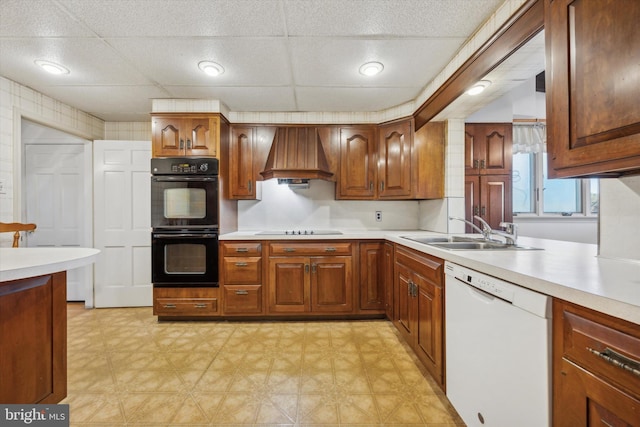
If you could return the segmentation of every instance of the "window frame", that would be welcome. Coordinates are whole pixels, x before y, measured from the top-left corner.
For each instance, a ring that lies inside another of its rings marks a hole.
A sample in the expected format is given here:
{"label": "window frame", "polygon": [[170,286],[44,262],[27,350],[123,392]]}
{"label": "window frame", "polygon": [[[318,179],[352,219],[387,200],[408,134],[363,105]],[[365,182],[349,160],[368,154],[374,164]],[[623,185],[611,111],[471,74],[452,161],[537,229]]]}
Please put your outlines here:
{"label": "window frame", "polygon": [[[579,180],[580,186],[580,198],[581,196],[580,206],[581,210],[578,212],[572,212],[571,215],[565,215],[560,212],[544,212],[544,171],[545,165],[543,159],[543,153],[530,153],[533,157],[532,175],[533,173],[532,181],[534,185],[532,196],[533,212],[512,212],[514,219],[522,219],[531,218],[540,219],[545,218],[557,220],[560,219],[566,220],[587,219],[594,220],[598,218],[599,212],[595,213],[591,212],[591,178],[571,178]],[[599,197],[599,184],[598,186],[598,199]]]}

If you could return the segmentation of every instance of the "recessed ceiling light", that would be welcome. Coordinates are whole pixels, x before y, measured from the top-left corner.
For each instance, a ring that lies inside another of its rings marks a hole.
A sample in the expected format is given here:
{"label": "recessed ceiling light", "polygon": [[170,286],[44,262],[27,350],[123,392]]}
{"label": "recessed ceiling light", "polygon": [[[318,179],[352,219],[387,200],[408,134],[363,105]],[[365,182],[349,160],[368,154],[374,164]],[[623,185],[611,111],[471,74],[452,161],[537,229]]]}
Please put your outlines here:
{"label": "recessed ceiling light", "polygon": [[367,76],[373,76],[378,74],[382,71],[384,67],[382,63],[378,62],[367,62],[360,67],[359,70],[360,73]]}
{"label": "recessed ceiling light", "polygon": [[491,81],[487,80],[480,80],[480,81],[470,88],[466,93],[469,95],[477,95],[484,91],[485,89],[491,85]]}
{"label": "recessed ceiling light", "polygon": [[212,76],[216,76],[220,75],[224,73],[224,69],[221,65],[211,61],[202,61],[198,63],[198,68],[208,75]]}
{"label": "recessed ceiling light", "polygon": [[35,64],[39,66],[43,69],[49,73],[57,75],[66,74],[70,73],[69,69],[61,65],[54,63],[50,61],[42,60],[34,60]]}

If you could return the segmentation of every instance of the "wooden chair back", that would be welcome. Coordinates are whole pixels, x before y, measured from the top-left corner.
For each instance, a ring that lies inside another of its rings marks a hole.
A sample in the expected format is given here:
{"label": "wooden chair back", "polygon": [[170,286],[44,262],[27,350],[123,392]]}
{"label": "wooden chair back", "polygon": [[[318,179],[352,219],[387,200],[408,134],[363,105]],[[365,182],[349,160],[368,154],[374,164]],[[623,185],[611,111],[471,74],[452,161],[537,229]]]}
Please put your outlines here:
{"label": "wooden chair back", "polygon": [[14,232],[13,239],[12,247],[17,248],[19,244],[20,232],[25,231],[34,231],[36,228],[36,224],[30,223],[31,224],[19,223],[4,223],[0,222],[0,232]]}

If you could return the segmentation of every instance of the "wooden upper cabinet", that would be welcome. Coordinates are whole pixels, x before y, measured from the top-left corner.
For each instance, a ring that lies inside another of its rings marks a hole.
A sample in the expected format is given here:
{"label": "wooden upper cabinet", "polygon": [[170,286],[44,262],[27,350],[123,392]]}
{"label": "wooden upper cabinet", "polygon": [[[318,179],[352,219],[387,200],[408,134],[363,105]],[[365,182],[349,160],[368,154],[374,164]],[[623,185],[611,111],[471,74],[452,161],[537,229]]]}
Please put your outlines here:
{"label": "wooden upper cabinet", "polygon": [[256,136],[256,129],[253,127],[240,127],[232,126],[229,155],[229,175],[230,197],[234,199],[256,199],[256,189],[254,169],[254,143]]}
{"label": "wooden upper cabinet", "polygon": [[376,143],[376,133],[374,127],[361,127],[340,128],[340,172],[336,189],[336,199],[375,199],[377,194],[376,187],[377,174]]}
{"label": "wooden upper cabinet", "polygon": [[218,152],[220,122],[218,116],[187,116],[181,115],[153,115],[152,120],[152,157],[168,157],[195,156],[216,157]]}
{"label": "wooden upper cabinet", "polygon": [[512,123],[467,123],[465,126],[465,173],[474,175],[495,174],[512,174]]}
{"label": "wooden upper cabinet", "polygon": [[549,177],[594,176],[619,175],[626,172],[640,173],[640,84],[638,80],[640,55],[640,38],[638,34],[638,23],[640,19],[640,1],[588,0],[545,0],[546,78],[547,136],[549,159]]}
{"label": "wooden upper cabinet", "polygon": [[412,169],[411,164],[412,142],[412,121],[406,120],[401,122],[391,124],[379,127],[378,142],[378,197],[382,199],[385,198],[406,198],[410,197],[412,193],[411,184]]}
{"label": "wooden upper cabinet", "polygon": [[376,127],[370,126],[346,127],[340,129],[340,163],[336,199],[347,199],[384,200],[434,199],[444,197],[444,124],[439,122],[428,123],[414,133],[413,119],[406,119]]}

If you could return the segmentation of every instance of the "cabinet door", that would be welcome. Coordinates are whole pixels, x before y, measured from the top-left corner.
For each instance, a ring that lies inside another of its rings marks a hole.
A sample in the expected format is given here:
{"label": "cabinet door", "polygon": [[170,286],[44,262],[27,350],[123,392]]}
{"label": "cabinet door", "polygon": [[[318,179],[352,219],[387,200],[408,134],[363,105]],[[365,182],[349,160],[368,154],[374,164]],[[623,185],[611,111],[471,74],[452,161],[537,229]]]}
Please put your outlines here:
{"label": "cabinet door", "polygon": [[430,281],[416,273],[413,280],[418,285],[416,339],[415,348],[416,354],[437,382],[443,386],[443,312],[442,308],[443,304],[442,290],[441,286]]}
{"label": "cabinet door", "polygon": [[153,140],[152,143],[152,153],[153,157],[175,157],[184,155],[185,145],[184,137],[180,134],[184,125],[183,120],[175,117],[170,118],[154,117],[152,123]]}
{"label": "cabinet door", "polygon": [[216,156],[216,137],[215,137],[217,129],[214,129],[211,123],[213,119],[208,118],[193,118],[184,120],[184,128],[185,150],[184,154],[188,156]]}
{"label": "cabinet door", "polygon": [[385,126],[379,128],[378,161],[378,198],[409,198],[411,195],[411,165],[412,133],[410,120]]}
{"label": "cabinet door", "polygon": [[361,310],[385,310],[385,252],[384,254],[385,244],[381,242],[376,242],[372,243],[360,243],[360,284],[359,289]]}
{"label": "cabinet door", "polygon": [[[479,222],[473,217],[476,215],[480,215],[480,175],[465,175],[465,219],[474,223],[479,226],[480,226]],[[477,231],[467,224],[465,226],[465,233],[476,233]]]}
{"label": "cabinet door", "polygon": [[404,265],[397,263],[395,265],[394,294],[394,323],[400,334],[409,345],[413,346],[415,333],[414,328],[416,304],[415,306],[415,299],[412,295],[413,284],[411,276],[411,271]]}
{"label": "cabinet door", "polygon": [[256,128],[250,127],[232,127],[232,131],[230,146],[229,175],[230,194],[232,199],[256,199],[253,153]]}
{"label": "cabinet door", "polygon": [[310,259],[311,267],[311,311],[319,313],[349,313],[353,312],[353,294],[352,257],[313,257]]}
{"label": "cabinet door", "polygon": [[273,313],[304,313],[310,311],[310,266],[308,257],[271,257],[269,260],[269,280],[268,284],[269,292],[269,311]]}
{"label": "cabinet door", "polygon": [[512,170],[512,123],[480,123],[478,124],[465,124],[465,170],[466,174],[511,174]]}
{"label": "cabinet door", "polygon": [[340,172],[336,198],[365,199],[375,199],[377,194],[376,188],[377,168],[375,134],[374,129],[369,127],[359,128],[341,128],[340,133]]}
{"label": "cabinet door", "polygon": [[384,258],[383,262],[384,266],[384,276],[383,283],[384,281],[385,299],[384,301],[386,317],[390,320],[394,320],[394,295],[393,291],[394,283],[394,245],[386,242],[384,245]]}
{"label": "cabinet door", "polygon": [[576,427],[580,426],[597,427],[640,427],[640,400],[618,389],[609,383],[568,361],[563,359],[560,365],[560,375],[554,375],[554,402],[553,425],[557,427]]}
{"label": "cabinet door", "polygon": [[493,228],[499,228],[499,224],[504,221],[511,222],[513,217],[512,208],[512,202],[511,175],[488,175],[480,177],[480,216]]}
{"label": "cabinet door", "polygon": [[638,53],[640,49],[640,38],[637,33],[640,20],[640,1],[605,1],[545,0],[546,73],[547,139],[549,156],[548,173],[550,178],[594,175],[608,173],[618,174],[623,171],[640,170],[640,109],[637,104],[640,97],[640,85],[638,81]]}

